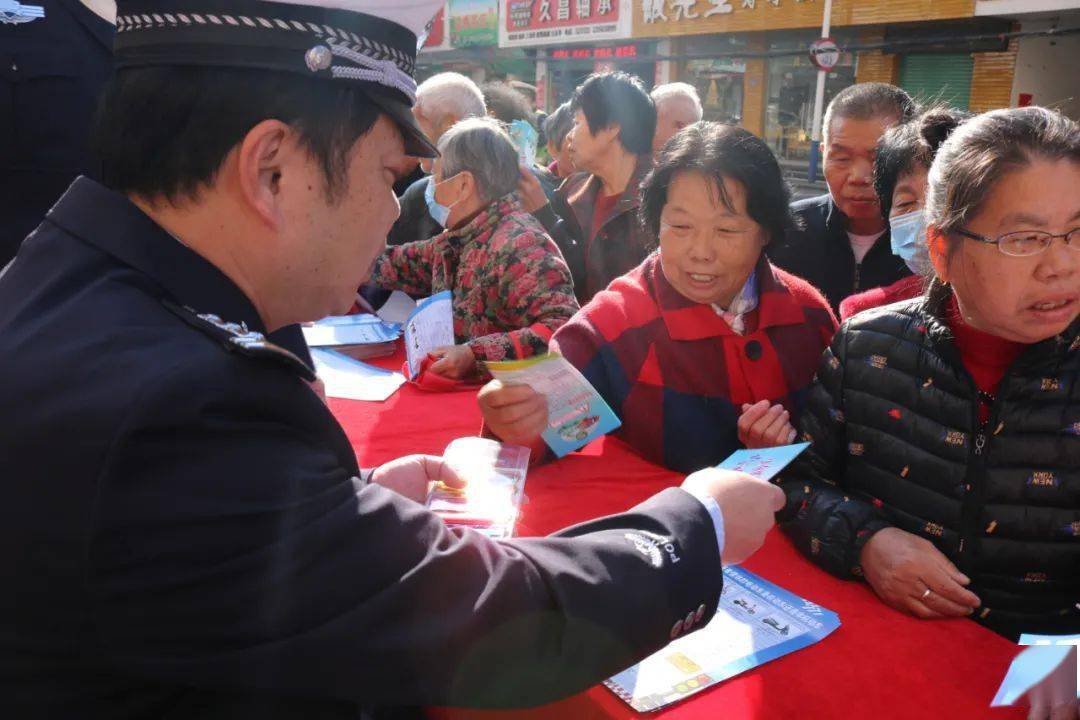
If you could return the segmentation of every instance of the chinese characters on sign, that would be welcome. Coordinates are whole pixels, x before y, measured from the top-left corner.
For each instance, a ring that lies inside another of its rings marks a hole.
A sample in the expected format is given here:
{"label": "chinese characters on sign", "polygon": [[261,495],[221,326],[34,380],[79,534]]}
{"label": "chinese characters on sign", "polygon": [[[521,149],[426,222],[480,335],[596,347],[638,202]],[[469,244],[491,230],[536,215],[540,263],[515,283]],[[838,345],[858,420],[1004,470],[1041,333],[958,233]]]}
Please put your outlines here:
{"label": "chinese characters on sign", "polygon": [[[691,20],[735,13],[737,2],[739,10],[754,10],[757,6],[757,0],[640,0],[643,20],[646,24],[661,22]],[[780,8],[782,0],[762,0],[762,3]],[[788,0],[796,3],[813,2],[815,0]]]}
{"label": "chinese characters on sign", "polygon": [[625,38],[629,36],[631,9],[630,0],[500,0],[502,10],[499,22],[499,45],[505,47],[586,42]]}

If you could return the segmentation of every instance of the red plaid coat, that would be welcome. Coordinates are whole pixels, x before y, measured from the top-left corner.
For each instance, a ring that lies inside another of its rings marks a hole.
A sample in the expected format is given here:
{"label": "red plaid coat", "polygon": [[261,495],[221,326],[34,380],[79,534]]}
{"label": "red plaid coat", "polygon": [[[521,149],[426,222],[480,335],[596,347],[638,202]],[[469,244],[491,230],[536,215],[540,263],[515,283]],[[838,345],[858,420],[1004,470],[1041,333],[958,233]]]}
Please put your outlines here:
{"label": "red plaid coat", "polygon": [[582,371],[623,421],[619,435],[649,459],[685,473],[717,464],[740,447],[736,425],[743,404],[767,399],[785,405],[796,424],[820,357],[837,329],[836,319],[822,295],[806,282],[770,265],[763,257],[757,268],[760,297],[758,308],[746,316],[746,333],[736,334],[711,306],[690,301],[673,288],[664,276],[657,252],[593,299],[554,336],[551,345]]}

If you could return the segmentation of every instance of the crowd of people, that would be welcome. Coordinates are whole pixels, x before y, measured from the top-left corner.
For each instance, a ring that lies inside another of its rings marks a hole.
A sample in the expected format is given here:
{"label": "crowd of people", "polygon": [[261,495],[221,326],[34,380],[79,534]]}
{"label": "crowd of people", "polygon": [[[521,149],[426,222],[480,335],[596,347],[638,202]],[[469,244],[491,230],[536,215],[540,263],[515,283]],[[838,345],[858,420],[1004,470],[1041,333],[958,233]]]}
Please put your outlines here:
{"label": "crowd of people", "polygon": [[[564,311],[530,345],[500,348],[497,358],[558,351],[580,370],[623,421],[618,434],[647,459],[685,473],[715,465],[737,448],[783,445],[802,437],[812,448],[782,479],[788,498],[781,525],[808,557],[836,576],[865,579],[886,604],[924,618],[967,615],[1012,638],[1026,632],[1076,631],[1080,626],[1080,404],[1077,399],[1080,291],[1080,128],[1055,111],[1029,107],[974,116],[942,105],[920,108],[904,90],[882,83],[857,84],[838,93],[825,112],[823,165],[828,194],[792,203],[778,161],[763,140],[737,127],[703,121],[694,87],[677,83],[647,93],[639,78],[616,72],[591,76],[549,119],[554,172],[574,166],[552,199],[526,174],[517,189],[518,203],[503,211],[512,222],[526,209],[542,219],[573,272],[580,311],[567,302],[564,275],[549,292]],[[489,435],[532,448],[534,458],[546,459],[547,399],[530,387],[493,381],[478,394]],[[468,263],[470,282],[497,281],[522,261]],[[488,306],[469,308],[491,318],[504,316],[505,293],[488,294]],[[538,314],[522,308],[514,326],[531,333]],[[542,288],[557,273],[544,269],[528,287]],[[449,224],[453,238],[466,219]]]}
{"label": "crowd of people", "polygon": [[[901,88],[872,82],[839,91],[823,116],[824,196],[793,201],[780,164],[766,142],[743,128],[705,121],[695,88],[678,82],[653,89],[622,71],[594,74],[542,122],[513,87],[444,72],[415,85],[415,39],[435,7],[288,0],[250,5],[296,27],[343,27],[369,40],[347,53],[331,42],[303,52],[274,22],[149,21],[124,27],[93,130],[97,179],[77,178],[0,274],[0,372],[18,380],[0,385],[0,473],[10,489],[0,525],[0,564],[19,587],[0,601],[4,699],[21,716],[93,716],[350,717],[388,705],[507,706],[551,701],[604,679],[713,616],[722,583],[721,563],[740,562],[758,548],[774,522],[822,571],[868,584],[886,605],[921,618],[968,617],[1003,635],[1080,632],[1080,124],[1051,109],[1024,107],[973,115],[942,105],[921,107]],[[547,398],[530,386],[492,380],[484,363],[558,352],[580,371],[623,421],[616,433],[645,460],[688,475],[684,482],[624,514],[575,527],[558,536],[498,542],[444,525],[420,504],[433,480],[460,486],[456,471],[433,456],[409,456],[366,471],[311,384],[316,380],[296,324],[381,301],[395,289],[417,296],[451,292],[455,344],[437,350],[424,371],[477,389],[485,436],[531,448],[533,462],[555,462],[540,436],[549,423]],[[771,484],[714,467],[734,450],[802,442],[811,447]],[[508,126],[533,123],[543,159],[526,166]],[[628,537],[668,549],[649,560]],[[198,0],[177,0],[175,12],[200,12]],[[120,22],[140,3],[119,1]]]}

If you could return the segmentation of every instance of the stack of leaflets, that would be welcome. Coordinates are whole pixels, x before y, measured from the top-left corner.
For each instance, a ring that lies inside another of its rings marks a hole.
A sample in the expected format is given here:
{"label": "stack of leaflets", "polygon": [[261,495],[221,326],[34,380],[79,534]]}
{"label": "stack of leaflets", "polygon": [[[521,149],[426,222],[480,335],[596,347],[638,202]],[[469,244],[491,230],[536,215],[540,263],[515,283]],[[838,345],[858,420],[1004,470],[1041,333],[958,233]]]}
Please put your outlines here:
{"label": "stack of leaflets", "polygon": [[316,348],[310,350],[318,377],[323,381],[327,397],[380,402],[389,398],[406,381],[402,374],[370,365],[327,348]]}
{"label": "stack of leaflets", "polygon": [[331,348],[336,351],[357,359],[390,355],[395,351],[396,341],[401,335],[401,325],[386,322],[372,314],[358,314],[342,316],[331,316],[314,323],[303,325],[302,330],[307,344],[312,348]]}
{"label": "stack of leaflets", "polygon": [[461,490],[437,483],[428,498],[428,507],[452,527],[468,527],[494,538],[507,538],[512,536],[521,506],[530,452],[528,448],[503,444],[479,437],[468,437],[455,440],[448,445],[443,458],[468,484]]}

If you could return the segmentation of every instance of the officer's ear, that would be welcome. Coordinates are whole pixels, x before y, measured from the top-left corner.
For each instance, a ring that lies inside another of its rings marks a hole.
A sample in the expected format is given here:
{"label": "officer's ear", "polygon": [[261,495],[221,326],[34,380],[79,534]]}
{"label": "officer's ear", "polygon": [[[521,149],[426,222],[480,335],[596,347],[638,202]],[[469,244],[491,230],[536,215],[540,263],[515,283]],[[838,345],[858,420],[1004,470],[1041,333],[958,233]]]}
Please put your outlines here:
{"label": "officer's ear", "polygon": [[237,152],[236,165],[238,186],[244,200],[260,217],[264,222],[276,226],[282,221],[281,186],[283,170],[295,142],[289,142],[293,132],[288,125],[278,120],[264,120],[252,128],[242,140]]}

